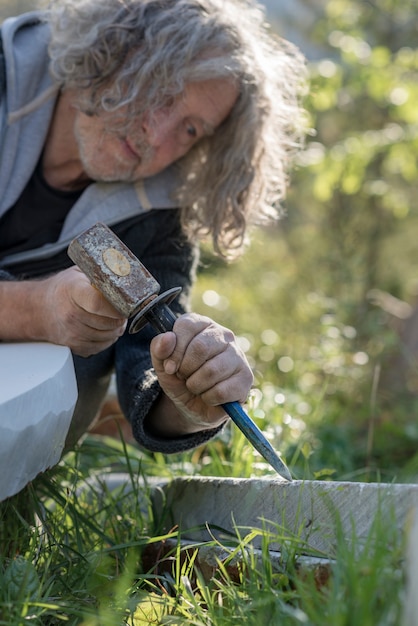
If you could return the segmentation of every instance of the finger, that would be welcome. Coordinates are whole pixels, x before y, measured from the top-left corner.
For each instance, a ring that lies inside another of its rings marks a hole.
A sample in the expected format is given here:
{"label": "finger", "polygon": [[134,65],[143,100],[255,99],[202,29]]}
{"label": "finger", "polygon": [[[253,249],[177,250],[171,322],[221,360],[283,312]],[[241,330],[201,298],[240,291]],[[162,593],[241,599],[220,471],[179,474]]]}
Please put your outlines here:
{"label": "finger", "polygon": [[87,334],[83,328],[78,333],[77,329],[74,329],[63,338],[64,345],[68,345],[76,354],[85,353],[94,354],[107,348],[114,344],[119,339],[121,332],[114,333],[102,332],[94,330]]}
{"label": "finger", "polygon": [[212,360],[223,355],[226,358],[224,362],[218,360],[217,365],[221,363],[226,363],[228,358],[238,359],[237,354],[234,348],[234,342],[235,338],[233,332],[218,325],[212,323],[203,327],[198,333],[191,336],[187,344],[183,340],[183,355],[179,355],[179,350],[177,345],[172,357],[175,361],[177,357],[181,357],[177,369],[178,374],[185,378],[188,378],[207,362],[208,366],[208,373],[212,373]]}
{"label": "finger", "polygon": [[[176,319],[173,329],[176,336],[176,345],[171,357],[179,363],[183,359],[188,347],[192,341],[209,327],[214,327],[214,323],[208,318],[194,314],[185,314]],[[194,345],[198,348],[198,342]]]}
{"label": "finger", "polygon": [[230,402],[234,402],[245,403],[248,397],[250,387],[246,386],[244,391],[242,382],[239,376],[235,376],[219,382],[205,391],[202,391],[199,396],[203,402],[209,406],[218,406]]}
{"label": "finger", "polygon": [[124,316],[118,311],[114,307],[98,290],[89,284],[82,287],[82,293],[78,296],[80,297],[79,302],[83,309],[89,313],[110,319],[119,320],[123,320]]}
{"label": "finger", "polygon": [[72,299],[75,304],[89,313],[117,320],[123,320],[124,316],[105,298],[101,292],[92,285],[87,277],[78,267],[74,267],[74,277],[78,284]]}
{"label": "finger", "polygon": [[71,346],[72,352],[78,356],[87,357],[97,354],[105,350],[110,347],[115,343],[114,341],[100,342],[85,341],[81,341]]}
{"label": "finger", "polygon": [[94,341],[102,342],[111,341],[115,341],[125,333],[126,327],[126,322],[114,328],[98,328],[95,326],[88,326],[84,325],[82,329],[83,335],[86,335],[87,340]]}
{"label": "finger", "polygon": [[119,336],[125,331],[127,324],[127,319],[121,318],[122,319],[88,313],[82,314],[81,312],[79,319],[81,325],[93,332],[96,331],[105,333],[114,334],[119,332]]}
{"label": "finger", "polygon": [[177,339],[175,333],[170,331],[156,336],[151,341],[150,347],[154,368],[157,373],[162,372],[169,374],[174,374],[177,368],[176,362],[170,366],[170,358],[176,346]]}
{"label": "finger", "polygon": [[210,394],[210,404],[214,405],[229,401],[242,401],[246,399],[250,387],[252,383],[252,375],[250,371],[245,368],[242,360],[238,360],[235,355],[226,359],[224,354],[210,359],[204,363],[201,367],[188,377],[185,382],[187,388],[192,394],[201,396],[205,403]]}

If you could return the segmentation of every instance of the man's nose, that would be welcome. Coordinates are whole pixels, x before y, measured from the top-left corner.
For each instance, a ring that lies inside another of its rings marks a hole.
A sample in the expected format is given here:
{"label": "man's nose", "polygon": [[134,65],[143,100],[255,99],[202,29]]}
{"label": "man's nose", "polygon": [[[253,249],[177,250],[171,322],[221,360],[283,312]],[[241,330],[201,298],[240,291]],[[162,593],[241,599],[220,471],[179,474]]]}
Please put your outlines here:
{"label": "man's nose", "polygon": [[150,146],[154,148],[159,148],[169,139],[173,132],[174,128],[174,123],[169,117],[161,115],[155,115],[150,118],[143,121],[143,131]]}

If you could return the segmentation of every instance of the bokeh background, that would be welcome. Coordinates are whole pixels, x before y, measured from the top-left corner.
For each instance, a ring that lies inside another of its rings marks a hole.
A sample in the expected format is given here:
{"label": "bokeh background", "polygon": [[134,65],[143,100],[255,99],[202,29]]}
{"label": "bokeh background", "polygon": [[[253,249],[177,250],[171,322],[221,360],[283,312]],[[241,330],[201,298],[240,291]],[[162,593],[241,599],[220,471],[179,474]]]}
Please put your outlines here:
{"label": "bokeh background", "polygon": [[[413,481],[418,473],[417,366],[418,347],[417,200],[418,194],[418,91],[417,8],[415,0],[265,0],[268,19],[278,34],[298,44],[308,59],[311,87],[305,103],[312,131],[295,167],[285,205],[286,214],[274,228],[256,230],[244,258],[228,266],[204,250],[193,307],[234,329],[250,361],[257,379],[250,403],[250,413],[290,464],[296,477]],[[1,0],[0,19],[36,7],[35,1]]]}

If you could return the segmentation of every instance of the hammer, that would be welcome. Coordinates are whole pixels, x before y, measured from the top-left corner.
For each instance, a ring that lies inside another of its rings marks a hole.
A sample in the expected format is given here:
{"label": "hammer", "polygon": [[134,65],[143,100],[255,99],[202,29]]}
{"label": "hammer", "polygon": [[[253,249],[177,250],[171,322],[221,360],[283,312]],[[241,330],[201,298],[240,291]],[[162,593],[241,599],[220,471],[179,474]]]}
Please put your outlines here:
{"label": "hammer", "polygon": [[[110,228],[99,222],[83,232],[71,242],[68,248],[68,254],[71,259],[87,276],[91,282],[118,311],[127,318],[133,318],[129,327],[129,333],[136,333],[149,322],[160,333],[172,331],[176,318],[169,306],[170,302],[180,293],[182,287],[176,287],[160,294],[160,285],[134,254],[115,234]],[[293,481],[290,472],[261,431],[242,408],[239,402],[229,402],[221,405],[226,412],[254,447],[282,478],[288,481]]]}

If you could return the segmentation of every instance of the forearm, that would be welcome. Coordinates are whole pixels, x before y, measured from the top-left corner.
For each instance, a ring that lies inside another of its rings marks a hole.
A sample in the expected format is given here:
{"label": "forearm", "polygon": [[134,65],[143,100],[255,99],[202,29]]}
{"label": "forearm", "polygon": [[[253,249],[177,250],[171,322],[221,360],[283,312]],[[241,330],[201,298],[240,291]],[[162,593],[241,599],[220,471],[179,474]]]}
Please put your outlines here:
{"label": "forearm", "polygon": [[114,343],[123,333],[127,322],[91,284],[87,277],[76,266],[43,279],[26,281],[0,281],[0,341],[45,341],[55,344],[68,346],[75,354],[86,357],[102,351]]}
{"label": "forearm", "polygon": [[47,339],[45,331],[47,316],[43,308],[43,298],[42,294],[43,290],[42,281],[22,281],[9,280],[5,281],[0,281],[0,301],[1,305],[0,322],[0,341],[43,341]]}
{"label": "forearm", "polygon": [[223,426],[229,417],[226,415],[220,416],[218,422],[209,424],[202,419],[184,411],[179,411],[175,405],[165,394],[161,394],[152,407],[145,420],[145,428],[155,437],[167,438],[180,437],[200,432],[204,430],[212,430],[217,427]]}

